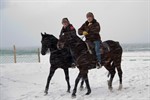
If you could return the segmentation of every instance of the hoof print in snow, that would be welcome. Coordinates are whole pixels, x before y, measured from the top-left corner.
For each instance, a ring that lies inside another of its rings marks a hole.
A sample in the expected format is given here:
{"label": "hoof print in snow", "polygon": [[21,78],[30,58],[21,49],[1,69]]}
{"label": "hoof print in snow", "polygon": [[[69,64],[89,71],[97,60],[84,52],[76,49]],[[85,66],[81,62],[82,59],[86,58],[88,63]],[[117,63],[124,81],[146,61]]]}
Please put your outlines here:
{"label": "hoof print in snow", "polygon": [[39,96],[35,96],[35,98],[39,98]]}
{"label": "hoof print in snow", "polygon": [[144,85],[147,87],[149,87],[149,85]]}
{"label": "hoof print in snow", "polygon": [[65,96],[65,94],[61,94],[60,96]]}

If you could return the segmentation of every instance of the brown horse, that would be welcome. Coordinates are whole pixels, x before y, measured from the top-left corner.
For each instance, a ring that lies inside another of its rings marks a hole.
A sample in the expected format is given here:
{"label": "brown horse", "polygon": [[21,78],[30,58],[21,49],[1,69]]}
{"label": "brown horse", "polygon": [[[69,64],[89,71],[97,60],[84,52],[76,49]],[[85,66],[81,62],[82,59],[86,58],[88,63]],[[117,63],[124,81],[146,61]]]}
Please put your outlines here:
{"label": "brown horse", "polygon": [[[86,43],[75,34],[77,33],[73,33],[69,32],[71,33],[66,33],[60,37],[60,38],[57,45],[59,49],[61,49],[67,46],[68,47],[71,49],[72,53],[75,58],[76,62],[78,65],[79,73],[75,81],[75,84],[72,95],[73,97],[76,96],[77,86],[79,82],[79,81],[82,77],[83,81],[81,82],[81,88],[84,80],[85,81],[87,89],[87,91],[86,95],[89,95],[91,93],[91,89],[89,84],[88,75],[88,70],[92,68],[96,68],[96,62],[97,64],[96,56],[94,52],[91,55],[91,52],[89,52],[89,49]],[[119,88],[120,90],[122,87],[122,73],[121,64],[122,52],[122,48],[119,43],[120,42],[111,41],[113,40],[109,40],[104,42],[101,44],[106,44],[103,47],[106,49],[102,55],[101,53],[102,61],[102,66],[104,66],[109,72],[111,76],[108,82],[108,87],[111,91],[112,89],[112,83],[115,73],[116,73],[115,68],[117,68],[118,74],[120,79],[120,83]]]}

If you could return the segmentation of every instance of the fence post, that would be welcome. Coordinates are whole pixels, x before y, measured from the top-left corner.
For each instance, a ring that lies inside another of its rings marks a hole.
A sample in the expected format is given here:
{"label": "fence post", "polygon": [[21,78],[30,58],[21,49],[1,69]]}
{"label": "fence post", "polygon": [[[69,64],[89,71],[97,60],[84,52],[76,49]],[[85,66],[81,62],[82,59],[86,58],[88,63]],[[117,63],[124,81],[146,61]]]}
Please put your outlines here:
{"label": "fence post", "polygon": [[40,64],[40,49],[38,47],[38,61]]}
{"label": "fence post", "polygon": [[18,62],[16,60],[16,49],[15,44],[13,47],[14,51],[13,49],[14,55],[14,63]]}

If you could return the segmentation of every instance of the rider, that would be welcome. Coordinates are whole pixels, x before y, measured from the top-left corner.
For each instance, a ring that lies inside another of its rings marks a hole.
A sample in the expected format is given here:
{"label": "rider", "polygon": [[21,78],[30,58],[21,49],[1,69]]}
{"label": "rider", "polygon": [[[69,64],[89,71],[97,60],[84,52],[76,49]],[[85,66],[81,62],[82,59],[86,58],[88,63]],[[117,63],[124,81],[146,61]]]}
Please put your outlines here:
{"label": "rider", "polygon": [[62,20],[62,24],[63,26],[60,33],[60,36],[67,32],[72,32],[76,33],[76,31],[72,24],[71,25],[68,19],[69,18],[63,18]]}
{"label": "rider", "polygon": [[[71,25],[68,19],[69,18],[63,18],[62,20],[62,24],[63,26],[60,33],[59,37],[60,37],[64,34],[68,32],[76,33],[76,31],[72,24]],[[72,67],[75,67],[76,66],[74,57],[72,52],[71,51],[70,49],[71,57],[72,55],[71,59],[72,57],[71,61],[72,63]]]}
{"label": "rider", "polygon": [[92,12],[88,12],[86,16],[87,18],[87,20],[78,30],[79,35],[84,35],[86,38],[86,40],[93,42],[95,46],[95,50],[98,62],[97,65],[98,63],[98,68],[99,68],[103,67],[101,65],[101,55],[100,51],[101,39],[99,32],[100,32],[100,25],[96,20],[94,17],[93,13]]}

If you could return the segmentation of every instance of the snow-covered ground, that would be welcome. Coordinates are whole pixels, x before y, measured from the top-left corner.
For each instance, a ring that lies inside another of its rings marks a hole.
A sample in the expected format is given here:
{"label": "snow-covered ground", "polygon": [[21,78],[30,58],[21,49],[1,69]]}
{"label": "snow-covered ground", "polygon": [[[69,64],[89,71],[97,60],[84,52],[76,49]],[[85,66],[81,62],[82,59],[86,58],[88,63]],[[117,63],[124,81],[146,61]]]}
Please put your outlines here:
{"label": "snow-covered ground", "polygon": [[[24,64],[26,63],[10,64],[0,64],[0,100],[71,100],[71,93],[67,93],[66,91],[67,89],[67,85],[65,80],[65,76],[62,69],[58,69],[54,75],[54,76],[51,81],[50,85],[49,94],[46,96],[44,96],[44,90],[48,74],[49,74],[49,55],[45,55],[47,56],[42,56],[42,62],[40,63]],[[117,90],[119,85],[118,76],[116,72],[116,74],[113,83],[113,91],[111,92],[108,90],[107,83],[108,78],[107,77],[108,72],[107,72],[105,68],[98,69],[94,69],[89,71],[89,79],[92,92],[89,96],[85,96],[86,90],[81,91],[78,89],[77,93],[77,97],[73,99],[76,100],[128,100],[126,99],[133,100],[150,100],[150,74],[149,76],[150,68],[150,52],[127,52],[123,53],[122,63],[123,77],[123,88],[121,91]],[[73,89],[75,79],[78,73],[78,69],[74,69],[69,69],[70,71],[70,83],[72,88],[70,89]]]}

